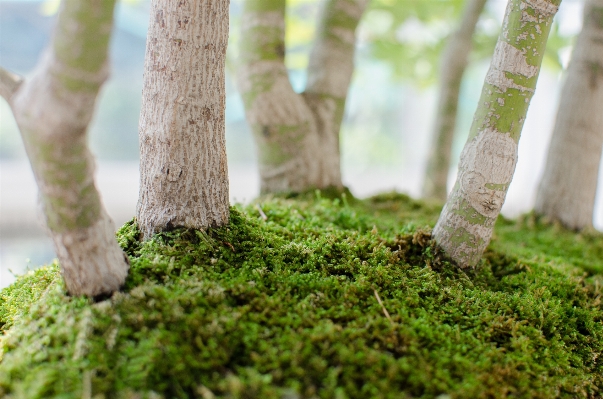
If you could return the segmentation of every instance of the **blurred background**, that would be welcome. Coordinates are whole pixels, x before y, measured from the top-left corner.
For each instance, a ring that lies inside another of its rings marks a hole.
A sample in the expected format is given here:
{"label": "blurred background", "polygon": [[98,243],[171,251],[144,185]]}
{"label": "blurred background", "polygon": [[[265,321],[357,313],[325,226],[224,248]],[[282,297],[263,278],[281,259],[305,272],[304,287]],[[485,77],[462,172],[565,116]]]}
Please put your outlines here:
{"label": "blurred background", "polygon": [[[436,103],[439,57],[446,38],[456,25],[464,0],[373,0],[359,27],[356,69],[347,104],[346,115],[341,134],[343,181],[357,197],[365,197],[379,192],[397,190],[418,198],[422,184]],[[134,217],[138,193],[138,126],[149,0],[122,0],[117,7],[111,50],[112,75],[102,91],[89,135],[90,145],[97,161],[97,184],[106,207],[118,226]],[[0,289],[14,281],[14,276],[49,262],[54,258],[52,244],[45,234],[37,204],[37,190],[14,119],[7,104],[0,99]],[[553,127],[559,93],[575,36],[582,26],[582,0],[564,0],[558,13],[542,70],[521,138],[518,165],[503,211],[506,216],[514,217],[531,209]],[[51,35],[59,0],[0,0],[0,66],[26,77],[30,75]],[[231,202],[248,202],[259,194],[259,184],[254,144],[244,116],[244,108],[232,78],[237,64],[238,23],[243,0],[231,0],[231,42],[228,49],[226,126]],[[490,0],[479,24],[470,65],[463,82],[454,151],[457,160],[467,136],[507,1]],[[294,89],[302,91],[305,84],[305,71],[321,0],[288,0],[287,64]],[[594,226],[603,229],[603,198],[598,193]],[[452,171],[448,185],[453,184],[455,176]]]}

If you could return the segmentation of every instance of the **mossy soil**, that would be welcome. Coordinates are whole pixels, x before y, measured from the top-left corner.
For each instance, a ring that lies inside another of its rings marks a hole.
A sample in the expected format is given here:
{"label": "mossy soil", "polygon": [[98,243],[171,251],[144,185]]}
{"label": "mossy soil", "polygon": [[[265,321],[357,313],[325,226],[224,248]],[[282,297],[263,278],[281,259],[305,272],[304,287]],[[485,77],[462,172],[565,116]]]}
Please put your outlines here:
{"label": "mossy soil", "polygon": [[603,235],[594,231],[576,234],[528,215],[517,221],[499,219],[492,243],[478,268],[463,273],[441,258],[432,245],[429,233],[439,214],[439,206],[418,202],[403,195],[388,194],[361,201],[321,198],[320,194],[292,199],[266,198],[258,205],[232,207],[230,226],[205,232],[181,230],[156,235],[151,241],[141,243],[135,221],[124,225],[117,238],[130,257],[132,269],[124,291],[103,300],[66,296],[56,264],[31,272],[0,292],[1,358],[0,365],[0,398],[392,398],[598,398],[603,393],[603,315],[601,307],[603,260]]}

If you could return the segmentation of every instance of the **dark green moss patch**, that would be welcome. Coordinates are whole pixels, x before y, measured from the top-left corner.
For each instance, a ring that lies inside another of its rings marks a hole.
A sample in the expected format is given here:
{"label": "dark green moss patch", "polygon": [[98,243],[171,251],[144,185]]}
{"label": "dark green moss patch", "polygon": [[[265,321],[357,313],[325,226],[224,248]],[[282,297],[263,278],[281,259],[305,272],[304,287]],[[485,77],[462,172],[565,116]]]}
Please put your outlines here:
{"label": "dark green moss patch", "polygon": [[500,220],[495,239],[478,269],[464,273],[454,268],[433,249],[429,232],[439,213],[438,205],[419,202],[398,194],[381,195],[365,201],[326,198],[312,194],[291,199],[267,199],[257,204],[268,219],[264,221],[256,205],[233,209],[229,226],[208,231],[177,230],[155,236],[151,241],[139,243],[135,221],[126,224],[118,233],[119,242],[129,255],[133,266],[124,291],[103,302],[65,296],[55,265],[25,276],[0,293],[0,322],[4,331],[0,368],[0,396],[10,398],[386,398],[556,398],[598,398],[603,387],[603,314],[601,308],[601,234],[594,232],[579,236],[546,224]]}

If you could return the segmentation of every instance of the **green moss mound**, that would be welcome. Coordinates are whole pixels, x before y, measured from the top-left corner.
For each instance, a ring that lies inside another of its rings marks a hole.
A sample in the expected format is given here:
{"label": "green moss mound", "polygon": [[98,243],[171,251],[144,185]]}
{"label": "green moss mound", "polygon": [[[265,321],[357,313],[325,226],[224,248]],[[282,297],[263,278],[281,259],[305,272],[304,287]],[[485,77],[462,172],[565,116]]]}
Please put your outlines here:
{"label": "green moss mound", "polygon": [[179,230],[158,235],[142,244],[134,221],[119,230],[118,239],[131,258],[131,273],[124,291],[100,302],[66,296],[55,265],[32,272],[0,292],[0,324],[3,330],[0,367],[0,397],[9,398],[383,398],[600,398],[603,385],[603,315],[601,307],[603,236],[595,231],[578,235],[528,216],[516,221],[500,219],[492,244],[477,270],[462,273],[437,256],[430,241],[429,228],[438,219],[439,207],[393,193],[363,201],[323,199],[319,194],[291,199],[264,199],[261,205],[232,208],[231,225],[206,232]]}

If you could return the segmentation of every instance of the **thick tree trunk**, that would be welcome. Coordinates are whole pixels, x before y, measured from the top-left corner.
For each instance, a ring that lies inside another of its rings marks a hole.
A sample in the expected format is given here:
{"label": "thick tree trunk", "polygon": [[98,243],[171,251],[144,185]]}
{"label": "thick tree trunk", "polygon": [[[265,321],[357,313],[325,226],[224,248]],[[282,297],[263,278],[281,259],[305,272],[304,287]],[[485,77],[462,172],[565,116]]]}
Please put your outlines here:
{"label": "thick tree trunk", "polygon": [[457,181],[434,229],[434,237],[438,245],[461,267],[469,267],[477,264],[490,240],[496,219],[502,207],[517,161],[517,146],[530,101],[533,95],[553,18],[561,0],[510,0],[506,12],[503,26],[484,85],[468,140],[461,155]]}
{"label": "thick tree trunk", "polygon": [[537,213],[559,221],[568,228],[579,230],[592,225],[594,204],[603,142],[603,0],[588,0],[585,8],[583,28],[577,39],[561,96],[556,123],[548,155],[545,171],[538,190],[535,209]]}
{"label": "thick tree trunk", "polygon": [[474,31],[487,0],[468,0],[458,28],[449,39],[442,57],[440,69],[440,85],[437,111],[433,133],[434,141],[433,141],[423,188],[423,197],[432,198],[445,201],[447,197],[447,185],[453,141],[456,123],[459,96],[462,79],[468,63],[469,55],[471,51]]}
{"label": "thick tree trunk", "polygon": [[118,290],[125,280],[129,268],[127,259],[114,238],[114,225],[103,207],[93,179],[94,160],[87,147],[86,131],[93,115],[97,94],[108,73],[107,56],[115,1],[95,0],[77,1],[62,2],[51,48],[46,53],[31,79],[19,85],[17,79],[4,72],[0,73],[2,94],[10,103],[22,136],[40,193],[40,198],[68,291],[75,295],[85,294],[93,296]]}
{"label": "thick tree trunk", "polygon": [[290,83],[284,62],[285,52],[285,0],[245,0],[242,21],[242,39],[240,47],[240,58],[241,64],[238,69],[238,80],[246,110],[247,119],[253,131],[258,151],[262,193],[290,191],[298,192],[313,186],[317,186],[320,178],[318,160],[313,158],[318,149],[318,136],[317,127],[310,109],[301,95],[295,93]]}
{"label": "thick tree trunk", "polygon": [[243,95],[248,121],[254,133],[258,149],[262,193],[285,192],[300,192],[311,188],[342,187],[340,167],[339,133],[348,89],[353,71],[355,35],[355,30],[368,0],[328,0],[323,6],[317,38],[311,54],[307,90],[301,95],[293,92],[284,62],[285,52],[285,0],[247,0],[245,5],[240,56],[241,64],[238,70],[239,87]]}
{"label": "thick tree trunk", "polygon": [[178,0],[153,0],[147,39],[142,107],[140,119],[141,182],[137,216],[142,235],[146,238],[157,232],[181,226],[200,229],[227,224],[229,217],[228,176],[225,143],[225,58],[228,39],[229,18],[229,0],[182,1]]}

